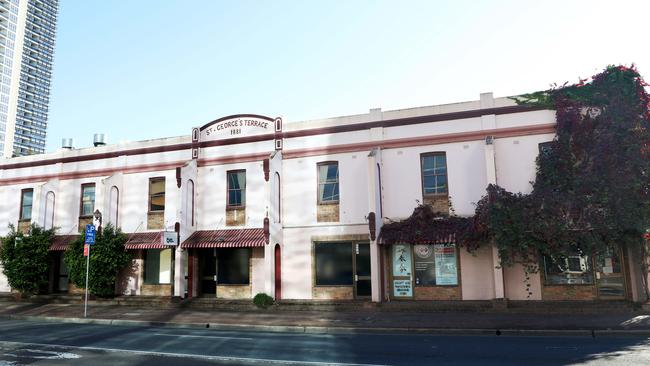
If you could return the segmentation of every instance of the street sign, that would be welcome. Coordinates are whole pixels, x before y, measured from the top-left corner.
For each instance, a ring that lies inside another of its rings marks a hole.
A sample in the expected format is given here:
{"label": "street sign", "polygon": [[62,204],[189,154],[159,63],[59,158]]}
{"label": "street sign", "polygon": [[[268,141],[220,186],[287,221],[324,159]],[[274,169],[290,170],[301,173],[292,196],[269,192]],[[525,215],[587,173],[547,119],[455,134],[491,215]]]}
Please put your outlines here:
{"label": "street sign", "polygon": [[96,233],[95,226],[91,224],[87,224],[86,226],[85,235],[85,244],[91,244],[89,245],[95,244],[95,235]]}
{"label": "street sign", "polygon": [[88,257],[89,255],[90,246],[89,244],[85,244],[84,247],[84,257]]}
{"label": "street sign", "polygon": [[165,231],[162,240],[163,238],[163,245],[175,246],[179,244],[177,242],[177,238],[178,234],[176,232],[172,231]]}

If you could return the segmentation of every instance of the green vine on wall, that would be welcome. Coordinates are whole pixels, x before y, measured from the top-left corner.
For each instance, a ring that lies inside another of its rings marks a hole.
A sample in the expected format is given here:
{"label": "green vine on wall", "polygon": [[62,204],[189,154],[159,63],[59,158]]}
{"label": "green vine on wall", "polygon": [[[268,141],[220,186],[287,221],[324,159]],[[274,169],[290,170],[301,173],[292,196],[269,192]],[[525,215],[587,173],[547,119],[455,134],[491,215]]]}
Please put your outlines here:
{"label": "green vine on wall", "polygon": [[[496,246],[499,252],[502,266],[522,262],[526,271],[536,271],[540,255],[561,258],[574,254],[596,254],[620,246],[636,254],[642,273],[647,275],[647,250],[644,235],[650,226],[650,158],[650,132],[650,98],[645,89],[647,85],[634,67],[609,66],[601,73],[574,85],[557,87],[516,98],[517,103],[556,110],[556,136],[552,143],[540,153],[537,159],[537,172],[531,194],[511,193],[498,186],[490,185],[485,196],[477,203],[476,213],[460,237],[459,243],[470,249],[489,243]],[[645,283],[646,295],[649,287]]]}

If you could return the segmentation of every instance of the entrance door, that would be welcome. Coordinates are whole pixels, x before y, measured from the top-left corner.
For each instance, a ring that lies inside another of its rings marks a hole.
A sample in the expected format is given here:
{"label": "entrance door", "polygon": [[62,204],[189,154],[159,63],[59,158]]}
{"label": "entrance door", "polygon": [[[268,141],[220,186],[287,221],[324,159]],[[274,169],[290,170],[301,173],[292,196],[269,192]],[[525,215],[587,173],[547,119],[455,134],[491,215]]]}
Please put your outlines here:
{"label": "entrance door", "polygon": [[58,274],[55,280],[57,285],[56,292],[68,292],[69,274],[68,268],[64,260],[64,255],[62,251],[59,256]]}
{"label": "entrance door", "polygon": [[371,280],[370,247],[370,243],[357,243],[355,246],[355,298],[371,297]]}
{"label": "entrance door", "polygon": [[204,250],[198,251],[199,255],[199,273],[201,288],[201,294],[206,295],[216,295],[216,249],[212,249],[208,250]]}
{"label": "entrance door", "polygon": [[281,299],[281,249],[279,244],[276,244],[274,253],[275,261],[275,277],[274,281],[275,285],[275,300],[277,301]]}
{"label": "entrance door", "polygon": [[619,249],[610,249],[597,255],[595,259],[595,269],[598,294],[599,298],[604,299],[624,299],[626,295],[625,284],[621,252]]}

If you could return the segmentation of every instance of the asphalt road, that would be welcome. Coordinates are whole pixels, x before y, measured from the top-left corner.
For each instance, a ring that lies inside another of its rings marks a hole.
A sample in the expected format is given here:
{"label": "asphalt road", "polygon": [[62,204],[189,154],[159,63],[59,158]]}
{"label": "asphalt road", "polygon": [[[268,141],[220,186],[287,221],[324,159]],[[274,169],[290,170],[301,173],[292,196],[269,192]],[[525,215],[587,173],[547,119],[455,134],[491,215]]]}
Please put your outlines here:
{"label": "asphalt road", "polygon": [[194,329],[114,326],[9,320],[0,320],[0,366],[37,365],[157,365],[269,365],[459,365],[650,365],[650,338],[619,336],[588,337],[580,336],[553,337],[547,336],[457,336],[390,334],[314,334],[226,331],[210,329]]}

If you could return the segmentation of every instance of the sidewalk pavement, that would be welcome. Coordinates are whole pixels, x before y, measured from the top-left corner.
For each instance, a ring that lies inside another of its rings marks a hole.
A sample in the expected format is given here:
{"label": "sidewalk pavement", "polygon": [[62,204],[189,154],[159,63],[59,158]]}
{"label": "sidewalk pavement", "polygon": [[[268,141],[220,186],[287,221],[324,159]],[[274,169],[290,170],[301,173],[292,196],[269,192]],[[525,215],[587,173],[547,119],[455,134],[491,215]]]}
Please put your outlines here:
{"label": "sidewalk pavement", "polygon": [[0,302],[0,318],[99,324],[209,328],[223,330],[245,330],[320,333],[364,333],[368,332],[391,333],[489,334],[570,335],[600,335],[609,334],[650,336],[650,315],[641,313],[605,314],[542,314],[463,312],[383,312],[370,309],[361,309],[354,311],[279,311],[272,309],[245,312],[217,310],[203,310],[183,308],[148,308],[113,305],[89,305],[87,319],[83,318],[83,305],[73,304],[43,304],[19,302]]}

